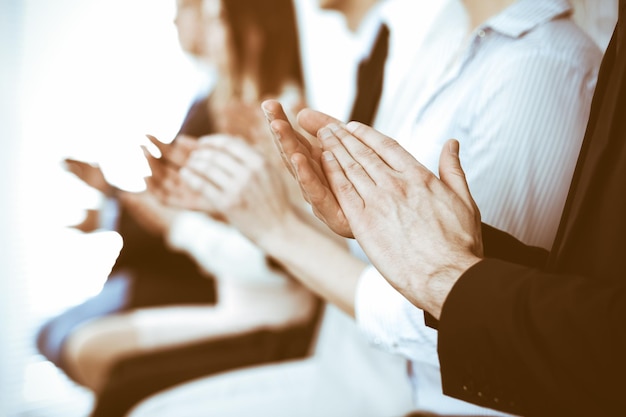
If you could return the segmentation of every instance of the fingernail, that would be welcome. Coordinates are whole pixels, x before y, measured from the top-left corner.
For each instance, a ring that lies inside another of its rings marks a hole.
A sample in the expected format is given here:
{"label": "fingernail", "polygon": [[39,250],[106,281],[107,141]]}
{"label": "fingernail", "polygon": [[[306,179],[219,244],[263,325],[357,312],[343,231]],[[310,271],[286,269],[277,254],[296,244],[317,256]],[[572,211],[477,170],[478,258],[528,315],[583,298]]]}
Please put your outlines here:
{"label": "fingernail", "polygon": [[321,140],[325,141],[333,137],[334,136],[333,133],[329,127],[323,127],[318,131],[318,135]]}
{"label": "fingernail", "polygon": [[326,126],[333,132],[335,132],[339,131],[340,127],[340,126],[334,123],[330,123],[330,124]]}
{"label": "fingernail", "polygon": [[353,133],[357,128],[359,124],[358,122],[352,121],[347,124],[346,124],[345,128],[348,132]]}

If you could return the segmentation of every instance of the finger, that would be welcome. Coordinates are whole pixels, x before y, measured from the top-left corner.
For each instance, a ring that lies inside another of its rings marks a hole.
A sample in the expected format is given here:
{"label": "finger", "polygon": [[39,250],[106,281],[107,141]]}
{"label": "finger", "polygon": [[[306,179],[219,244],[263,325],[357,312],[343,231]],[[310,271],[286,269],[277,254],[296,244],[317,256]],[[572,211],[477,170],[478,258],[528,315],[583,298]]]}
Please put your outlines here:
{"label": "finger", "polygon": [[202,185],[205,180],[202,175],[200,175],[194,171],[186,167],[181,169],[180,174],[182,180],[191,190],[195,191],[199,191],[202,187]]}
{"label": "finger", "polygon": [[309,158],[312,158],[310,150],[300,142],[295,131],[294,131],[289,123],[281,120],[276,120],[271,122],[270,127],[272,134],[274,144],[279,153],[284,165],[293,177],[296,177],[295,170],[291,162],[291,156],[297,152],[301,153]]}
{"label": "finger", "polygon": [[147,191],[156,198],[162,203],[166,205],[176,205],[172,203],[172,199],[171,195],[162,188],[161,182],[157,181],[151,177],[144,178],[146,186]]}
{"label": "finger", "polygon": [[289,121],[288,117],[284,111],[283,107],[279,101],[269,99],[271,100],[266,100],[261,103],[261,108],[269,124],[274,120],[278,120]]}
{"label": "finger", "polygon": [[100,171],[100,168],[96,165],[81,161],[69,158],[63,160],[65,169],[76,176],[84,182],[90,171]]}
{"label": "finger", "polygon": [[169,154],[165,156],[170,160],[176,165],[183,166],[193,151],[198,148],[198,140],[194,138],[188,136],[182,135],[178,135],[171,145]]}
{"label": "finger", "polygon": [[[329,150],[337,155],[343,151],[340,149],[334,150],[332,147],[338,145],[334,138],[339,139],[340,143],[356,162],[366,175],[377,184],[383,183],[393,171],[393,173],[397,172],[390,167],[373,150],[351,134],[344,128],[335,124],[331,124],[326,128],[321,129],[320,132],[328,132],[324,129],[331,129],[332,135],[326,134],[325,138],[327,142],[323,142],[324,148]],[[357,170],[356,174],[362,173]]]}
{"label": "finger", "polygon": [[227,174],[232,177],[237,175],[241,162],[222,150],[204,148],[194,152],[189,159],[186,165],[186,168],[196,173],[197,175],[204,176],[207,171],[216,166],[217,166]]}
{"label": "finger", "polygon": [[182,193],[181,186],[184,184],[180,176],[180,170],[173,170],[167,166],[165,176],[165,177],[161,179],[160,184],[161,188],[169,195],[181,195]]}
{"label": "finger", "polygon": [[185,168],[192,172],[206,182],[211,182],[224,190],[228,189],[234,185],[235,177],[243,168],[241,163],[225,153],[216,151],[212,152],[204,151],[205,156],[200,155],[200,157],[192,156]]}
{"label": "finger", "polygon": [[[325,127],[319,130],[318,136],[324,145],[325,151],[331,151],[330,155],[324,152],[323,164],[325,173],[328,178],[328,173],[326,169],[326,164],[330,159],[333,163],[337,162],[341,168],[345,176],[357,190],[363,192],[370,187],[375,186],[375,183],[366,170],[351,154],[345,146],[345,145],[335,134],[330,128]],[[327,179],[333,189],[333,185],[331,179]],[[334,125],[338,130],[338,132],[343,130]],[[331,154],[334,158],[328,159]]]}
{"label": "finger", "polygon": [[165,175],[165,165],[157,158],[153,156],[145,146],[141,145],[140,147],[148,164],[150,170],[153,177],[158,180],[162,179]]}
{"label": "finger", "polygon": [[66,168],[70,170],[76,169],[80,169],[84,167],[86,167],[95,168],[96,166],[83,161],[78,160],[70,158],[64,158],[63,162]]}
{"label": "finger", "polygon": [[[261,106],[271,130],[276,137],[277,127],[282,126],[283,133],[289,133],[288,140],[294,140],[293,147],[300,145],[309,150],[311,150],[311,145],[309,141],[300,134],[292,127],[289,119],[283,109],[282,105],[277,100],[265,100]],[[277,125],[273,122],[279,122]],[[292,146],[287,148],[292,149]]]}
{"label": "finger", "polygon": [[303,129],[313,136],[317,136],[318,131],[322,128],[332,123],[342,126],[344,125],[344,123],[333,117],[324,113],[307,108],[305,108],[299,112],[297,117],[298,123]]}
{"label": "finger", "polygon": [[224,200],[222,194],[222,190],[215,184],[199,176],[193,172],[185,168],[181,169],[181,177],[190,187],[198,192],[202,197],[202,205],[204,210],[212,212],[219,211],[220,209],[219,202]]}
{"label": "finger", "polygon": [[340,163],[332,152],[328,151],[324,151],[323,156],[323,168],[330,184],[331,189],[343,212],[349,221],[350,213],[354,213],[360,210],[364,207],[364,201],[359,193],[344,171]]}
{"label": "finger", "polygon": [[317,176],[306,167],[306,159],[300,154],[293,155],[293,162],[298,174],[299,182],[305,198],[311,205],[317,217],[326,222],[338,216],[343,217],[342,209],[334,194],[328,186],[320,182]]}
{"label": "finger", "polygon": [[427,169],[419,162],[395,140],[362,123],[351,121],[345,127],[345,129],[380,156],[381,159],[390,167],[401,172],[410,169],[414,169],[417,165],[421,169]]}
{"label": "finger", "polygon": [[186,160],[187,156],[185,153],[183,148],[176,149],[176,147],[173,143],[167,144],[160,141],[155,137],[146,133],[146,137],[150,140],[150,142],[156,146],[159,151],[161,155],[158,159],[167,164],[177,169],[180,169]]}
{"label": "finger", "polygon": [[459,153],[460,145],[457,140],[451,139],[444,144],[440,157],[439,166],[439,173],[440,179],[458,195],[468,206],[473,207],[475,204],[470,192],[465,175],[460,163]]}
{"label": "finger", "polygon": [[329,195],[334,199],[326,181],[322,182],[319,177],[319,176],[311,167],[308,159],[304,154],[297,153],[292,156],[292,163],[294,167],[296,175],[296,179],[302,192],[303,196],[307,202],[317,205]]}
{"label": "finger", "polygon": [[231,159],[237,160],[247,164],[258,163],[262,158],[259,152],[253,146],[237,137],[229,137],[228,140],[222,140],[208,141],[203,144],[204,148],[212,151],[218,154],[229,155]]}
{"label": "finger", "polygon": [[[291,174],[297,179],[295,168],[292,163],[292,156],[298,153],[307,159],[306,163],[311,169],[323,184],[328,184],[321,166],[321,148],[318,148],[315,152],[309,151],[309,149],[299,144],[299,140],[292,136],[296,134],[288,123],[281,121],[275,121],[271,124],[275,129],[275,133],[278,145],[281,150],[281,155],[285,164],[290,170]],[[307,141],[303,137],[302,140]]]}
{"label": "finger", "polygon": [[158,149],[161,154],[161,155],[165,155],[168,151],[170,145],[160,141],[154,136],[150,134],[145,134],[146,138]]}
{"label": "finger", "polygon": [[[321,152],[315,153],[315,148],[307,138],[293,128],[288,117],[284,111],[282,106],[277,100],[267,100],[261,105],[274,137],[276,144],[285,158],[288,166],[292,154],[297,151],[300,146],[310,153],[314,157],[320,156]],[[281,136],[285,139],[281,141]]]}

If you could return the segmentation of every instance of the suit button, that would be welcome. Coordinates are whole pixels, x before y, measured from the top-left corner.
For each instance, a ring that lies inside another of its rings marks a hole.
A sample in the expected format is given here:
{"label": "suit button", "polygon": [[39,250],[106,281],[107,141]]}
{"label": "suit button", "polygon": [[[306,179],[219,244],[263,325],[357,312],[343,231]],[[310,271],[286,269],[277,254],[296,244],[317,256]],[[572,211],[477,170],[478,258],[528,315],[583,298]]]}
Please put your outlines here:
{"label": "suit button", "polygon": [[477,392],[478,397],[482,397],[483,395],[483,393],[479,391],[478,394]]}

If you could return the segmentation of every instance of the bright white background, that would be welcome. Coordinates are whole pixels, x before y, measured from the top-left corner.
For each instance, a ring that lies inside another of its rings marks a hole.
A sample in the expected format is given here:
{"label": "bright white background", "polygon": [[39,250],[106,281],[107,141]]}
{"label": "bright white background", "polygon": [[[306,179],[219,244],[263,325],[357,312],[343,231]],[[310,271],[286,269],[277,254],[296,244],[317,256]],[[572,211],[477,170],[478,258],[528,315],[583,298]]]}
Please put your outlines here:
{"label": "bright white background", "polygon": [[[180,52],[173,23],[174,0],[0,0],[0,131],[1,137],[0,166],[2,202],[0,211],[0,417],[87,416],[92,399],[88,392],[75,386],[33,350],[34,332],[45,319],[96,293],[104,281],[121,246],[120,236],[111,232],[83,234],[67,227],[80,221],[86,208],[98,207],[101,197],[62,169],[61,160],[69,156],[100,163],[111,181],[128,189],[142,188],[142,176],[148,172],[139,149],[146,132],[168,140],[174,135],[191,100],[206,80],[196,66]],[[351,42],[337,16],[330,13],[320,14],[313,0],[299,0],[303,31],[302,42],[307,78],[311,85],[325,83],[324,91],[336,91],[332,96],[314,95],[309,96],[312,106],[343,118],[352,90]],[[316,37],[309,37],[310,31],[316,31]]]}

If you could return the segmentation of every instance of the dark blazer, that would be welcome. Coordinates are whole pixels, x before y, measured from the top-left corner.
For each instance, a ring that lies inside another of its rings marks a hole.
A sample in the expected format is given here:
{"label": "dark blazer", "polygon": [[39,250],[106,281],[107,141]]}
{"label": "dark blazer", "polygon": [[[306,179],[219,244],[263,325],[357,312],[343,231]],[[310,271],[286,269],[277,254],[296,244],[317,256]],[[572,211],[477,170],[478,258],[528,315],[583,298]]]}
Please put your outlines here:
{"label": "dark blazer", "polygon": [[439,351],[444,393],[460,399],[524,416],[611,416],[626,415],[626,24],[626,0],[620,0],[620,18],[602,63],[587,130],[555,243],[549,254],[523,245],[504,233],[485,227],[485,259],[466,272],[453,288],[444,305],[439,324]]}

